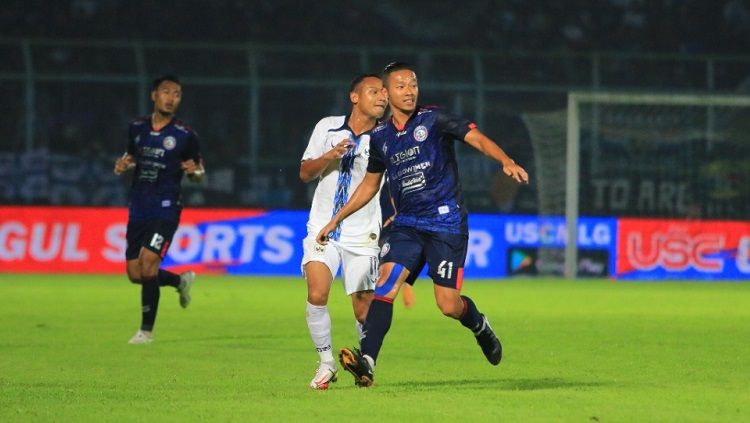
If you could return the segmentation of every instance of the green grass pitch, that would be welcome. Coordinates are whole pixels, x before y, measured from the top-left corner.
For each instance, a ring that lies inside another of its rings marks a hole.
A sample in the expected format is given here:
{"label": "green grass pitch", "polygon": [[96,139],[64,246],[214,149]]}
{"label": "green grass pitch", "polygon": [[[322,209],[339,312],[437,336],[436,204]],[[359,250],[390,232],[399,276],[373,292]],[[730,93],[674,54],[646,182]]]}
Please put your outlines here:
{"label": "green grass pitch", "polygon": [[[199,276],[190,308],[182,310],[173,289],[163,289],[153,345],[126,345],[139,325],[139,289],[121,276],[25,275],[0,274],[0,422],[59,421],[397,421],[419,422],[542,421],[606,422],[627,421],[750,421],[750,283],[631,283],[591,280],[518,279],[496,282],[467,280],[463,289],[489,318],[504,344],[504,359],[498,367],[488,365],[470,333],[455,321],[442,316],[434,304],[431,281],[419,280],[416,286],[416,306],[408,311],[396,302],[392,327],[381,352],[373,388],[357,389],[350,375],[340,370],[339,379],[328,391],[313,391],[306,388],[318,362],[306,328],[304,309],[306,290],[302,278],[255,278]],[[349,300],[336,280],[330,300],[335,348],[355,344],[355,333]]]}

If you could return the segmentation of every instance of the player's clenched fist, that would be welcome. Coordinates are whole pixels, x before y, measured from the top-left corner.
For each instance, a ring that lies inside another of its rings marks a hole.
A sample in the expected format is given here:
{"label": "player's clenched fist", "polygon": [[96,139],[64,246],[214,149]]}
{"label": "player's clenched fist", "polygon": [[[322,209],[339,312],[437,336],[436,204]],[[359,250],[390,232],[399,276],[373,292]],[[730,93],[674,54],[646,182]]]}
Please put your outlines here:
{"label": "player's clenched fist", "polygon": [[349,139],[345,139],[340,142],[332,149],[328,151],[325,155],[327,159],[339,159],[343,157],[354,145]]}
{"label": "player's clenched fist", "polygon": [[317,235],[316,240],[319,244],[323,245],[327,245],[329,238],[329,234],[335,229],[337,225],[333,219],[327,225],[323,227]]}
{"label": "player's clenched fist", "polygon": [[186,174],[190,175],[198,173],[202,173],[202,167],[193,160],[189,159],[181,162],[181,167],[182,169]]}

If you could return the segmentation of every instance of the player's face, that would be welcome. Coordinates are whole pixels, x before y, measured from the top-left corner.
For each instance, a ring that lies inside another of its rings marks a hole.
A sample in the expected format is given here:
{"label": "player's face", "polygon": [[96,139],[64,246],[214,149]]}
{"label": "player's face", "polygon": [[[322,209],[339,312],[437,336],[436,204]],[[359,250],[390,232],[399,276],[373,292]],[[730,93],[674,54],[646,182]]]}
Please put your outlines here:
{"label": "player's face", "polygon": [[181,101],[181,86],[173,81],[163,81],[152,93],[152,99],[154,103],[154,108],[156,112],[167,116],[175,114]]}
{"label": "player's face", "polygon": [[406,113],[409,113],[415,110],[418,99],[418,84],[416,75],[412,70],[405,69],[393,72],[388,76],[387,87],[388,101],[392,107]]}
{"label": "player's face", "polygon": [[378,119],[382,117],[385,111],[387,104],[387,96],[383,87],[382,81],[378,78],[372,77],[366,77],[359,85],[352,98],[355,105],[363,114],[372,118]]}

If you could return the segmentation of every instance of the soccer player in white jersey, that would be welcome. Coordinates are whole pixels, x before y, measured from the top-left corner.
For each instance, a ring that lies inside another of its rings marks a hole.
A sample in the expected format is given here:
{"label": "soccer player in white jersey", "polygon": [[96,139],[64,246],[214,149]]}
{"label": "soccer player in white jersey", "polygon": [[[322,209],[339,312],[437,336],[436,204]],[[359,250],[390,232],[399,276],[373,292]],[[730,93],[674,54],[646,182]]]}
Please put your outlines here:
{"label": "soccer player in white jersey", "polygon": [[308,287],[306,315],[309,332],[320,358],[319,366],[309,386],[314,389],[327,389],[330,383],[336,381],[336,369],[332,349],[331,321],[327,304],[332,281],[340,269],[346,294],[351,296],[357,330],[360,334],[372,297],[378,270],[378,242],[381,220],[381,213],[378,199],[374,198],[361,209],[330,232],[328,245],[321,245],[316,240],[316,235],[343,206],[364,177],[369,159],[370,132],[384,113],[387,105],[386,95],[380,77],[374,73],[357,76],[351,83],[349,97],[352,104],[351,113],[347,116],[333,116],[324,118],[316,125],[303,156],[300,168],[300,178],[304,183],[318,180],[307,225],[308,235],[303,242],[302,270]]}

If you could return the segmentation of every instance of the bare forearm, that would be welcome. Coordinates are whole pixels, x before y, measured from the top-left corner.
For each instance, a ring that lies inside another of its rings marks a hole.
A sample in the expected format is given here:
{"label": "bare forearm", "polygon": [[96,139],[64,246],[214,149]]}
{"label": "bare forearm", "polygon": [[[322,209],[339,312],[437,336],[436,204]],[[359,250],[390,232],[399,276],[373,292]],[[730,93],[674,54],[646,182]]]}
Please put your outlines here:
{"label": "bare forearm", "polygon": [[504,166],[510,164],[514,163],[513,159],[512,159],[505,153],[503,149],[493,142],[489,141],[482,144],[484,148],[480,151],[485,155],[491,158]]}
{"label": "bare forearm", "polygon": [[504,165],[515,163],[495,142],[477,130],[472,130],[466,136],[465,141],[477,150],[501,164]]}
{"label": "bare forearm", "polygon": [[308,160],[303,161],[300,166],[300,178],[305,184],[319,177],[328,166],[332,159],[326,158],[324,155],[316,159]]}
{"label": "bare forearm", "polygon": [[383,174],[376,174],[368,173],[363,181],[359,185],[346,203],[333,219],[336,224],[340,223],[349,216],[363,207],[376,195],[379,190],[380,184],[380,178]]}

